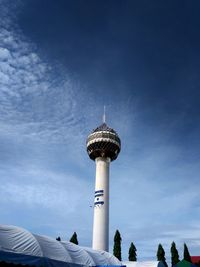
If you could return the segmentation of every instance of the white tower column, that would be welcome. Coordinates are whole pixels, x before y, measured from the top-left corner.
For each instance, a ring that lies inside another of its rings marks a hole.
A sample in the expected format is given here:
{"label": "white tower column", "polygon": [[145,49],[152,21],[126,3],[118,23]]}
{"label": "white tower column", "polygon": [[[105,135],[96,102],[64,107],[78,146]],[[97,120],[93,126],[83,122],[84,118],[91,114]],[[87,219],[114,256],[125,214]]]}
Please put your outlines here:
{"label": "white tower column", "polygon": [[109,168],[110,162],[114,161],[118,156],[120,152],[121,148],[121,142],[119,137],[117,133],[105,123],[105,111],[104,116],[103,122],[100,126],[93,130],[91,134],[87,138],[86,144],[87,148],[87,152],[90,158],[96,162],[96,174],[95,193],[94,210],[93,233],[93,240],[92,245],[93,249],[107,251],[109,250]]}
{"label": "white tower column", "polygon": [[101,250],[108,251],[109,247],[109,172],[110,158],[98,157],[95,159],[96,165],[96,174],[95,191],[94,210],[93,233],[93,241],[92,248],[97,250]]}

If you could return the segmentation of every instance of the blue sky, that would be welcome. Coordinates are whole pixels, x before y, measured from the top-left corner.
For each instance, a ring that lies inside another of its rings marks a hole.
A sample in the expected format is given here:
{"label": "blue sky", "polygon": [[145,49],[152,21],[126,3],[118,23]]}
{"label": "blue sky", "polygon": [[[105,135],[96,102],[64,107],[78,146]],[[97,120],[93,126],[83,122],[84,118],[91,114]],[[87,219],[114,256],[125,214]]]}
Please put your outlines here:
{"label": "blue sky", "polygon": [[158,244],[162,243],[168,257],[171,242],[175,240],[181,258],[183,243],[186,242],[192,255],[199,255],[200,239],[200,199],[199,192],[200,184],[199,143],[200,127],[199,121],[200,105],[200,32],[199,1],[144,1],[103,1],[80,0],[72,1],[31,0],[23,1],[0,0],[0,193],[0,205],[1,223],[21,226],[35,233],[69,240],[75,230],[78,235],[79,243],[84,246],[91,246],[93,212],[92,208],[95,177],[95,164],[87,156],[85,144],[88,134],[101,123],[104,104],[107,108],[107,123],[117,131],[121,139],[122,149],[118,159],[111,164],[110,183],[110,251],[112,252],[114,231],[119,228],[122,236],[122,257],[126,260],[130,243],[134,242],[137,248],[139,260],[155,259]]}

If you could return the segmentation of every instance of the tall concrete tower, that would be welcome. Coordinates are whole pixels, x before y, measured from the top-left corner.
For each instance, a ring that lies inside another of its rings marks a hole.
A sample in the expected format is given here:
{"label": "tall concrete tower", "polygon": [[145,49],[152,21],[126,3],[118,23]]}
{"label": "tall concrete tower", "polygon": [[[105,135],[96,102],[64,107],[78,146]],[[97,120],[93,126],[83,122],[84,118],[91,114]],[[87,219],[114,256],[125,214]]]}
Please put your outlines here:
{"label": "tall concrete tower", "polygon": [[98,127],[88,136],[86,144],[87,144],[87,151],[90,158],[96,162],[96,175],[95,190],[94,209],[93,232],[93,240],[92,245],[93,249],[100,250],[108,251],[109,247],[109,168],[110,162],[116,159],[120,151],[121,145],[120,139],[117,133],[113,129],[109,128],[105,122],[105,114],[104,116],[103,123]]}

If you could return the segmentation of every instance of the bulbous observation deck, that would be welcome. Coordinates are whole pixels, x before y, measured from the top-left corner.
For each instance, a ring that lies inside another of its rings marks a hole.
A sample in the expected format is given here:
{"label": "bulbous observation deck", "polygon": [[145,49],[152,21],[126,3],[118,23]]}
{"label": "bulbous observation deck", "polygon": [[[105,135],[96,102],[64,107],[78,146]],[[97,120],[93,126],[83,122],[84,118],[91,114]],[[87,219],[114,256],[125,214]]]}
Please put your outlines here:
{"label": "bulbous observation deck", "polygon": [[93,131],[88,137],[86,142],[88,155],[93,160],[94,160],[98,157],[103,157],[108,158],[112,161],[116,159],[120,151],[121,147],[121,143],[120,139],[118,135],[113,129],[108,127],[106,123],[105,122],[102,124]]}

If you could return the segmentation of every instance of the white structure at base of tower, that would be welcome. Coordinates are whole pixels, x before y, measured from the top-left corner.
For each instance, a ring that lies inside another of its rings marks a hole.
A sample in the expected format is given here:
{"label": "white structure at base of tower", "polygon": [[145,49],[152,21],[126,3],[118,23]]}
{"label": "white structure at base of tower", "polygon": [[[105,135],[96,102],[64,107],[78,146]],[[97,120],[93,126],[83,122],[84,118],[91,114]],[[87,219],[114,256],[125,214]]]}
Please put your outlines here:
{"label": "white structure at base of tower", "polygon": [[109,170],[110,158],[98,157],[95,159],[96,165],[96,178],[95,191],[94,210],[93,233],[93,237],[92,248],[96,250],[103,250],[108,251],[109,249]]}

